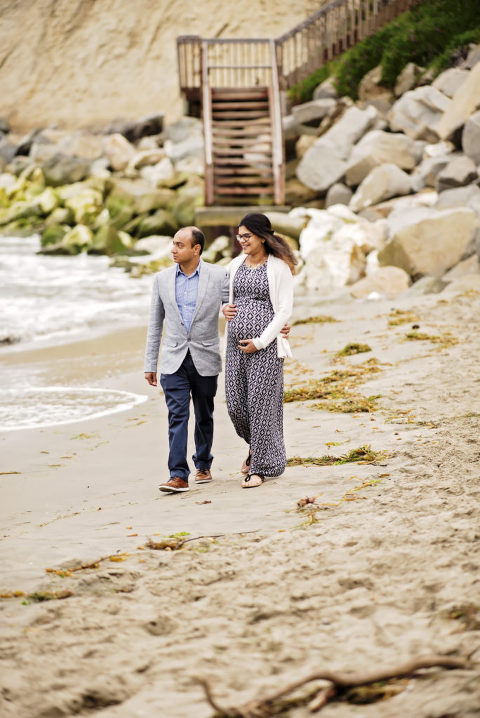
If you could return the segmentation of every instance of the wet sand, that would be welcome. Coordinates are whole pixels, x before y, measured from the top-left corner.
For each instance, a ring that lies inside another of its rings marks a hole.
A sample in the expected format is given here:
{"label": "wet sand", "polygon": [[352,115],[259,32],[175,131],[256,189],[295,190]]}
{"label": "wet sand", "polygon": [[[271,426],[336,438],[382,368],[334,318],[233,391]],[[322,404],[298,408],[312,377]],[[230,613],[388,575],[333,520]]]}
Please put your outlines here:
{"label": "wet sand", "polygon": [[[306,457],[342,454],[366,444],[385,453],[376,463],[289,467],[283,477],[269,480],[256,491],[241,490],[239,468],[246,452],[228,421],[221,378],[216,405],[214,481],[177,496],[159,494],[157,484],[166,479],[167,429],[163,397],[144,382],[142,371],[144,327],[57,348],[4,354],[0,366],[10,377],[32,371],[42,383],[97,386],[148,395],[148,401],[125,412],[68,425],[0,434],[1,476],[0,593],[22,591],[27,595],[0,600],[0,715],[30,718],[64,716],[95,712],[114,717],[161,716],[206,718],[213,714],[193,676],[209,678],[220,701],[233,705],[322,667],[339,670],[377,669],[422,654],[472,655],[476,670],[430,670],[420,678],[397,682],[397,696],[364,706],[334,701],[321,710],[325,718],[480,716],[479,632],[480,626],[479,489],[478,335],[479,292],[460,286],[441,294],[375,302],[337,301],[314,309],[337,318],[337,323],[297,325],[292,330],[294,360],[286,364],[286,385],[293,386],[376,358],[381,369],[357,388],[365,396],[376,396],[377,412],[343,413],[311,408],[315,401],[285,404],[287,455]],[[412,324],[388,326],[394,308],[413,312],[422,333],[451,336],[449,341],[404,340]],[[146,541],[184,532],[189,541],[178,551],[146,549]],[[368,343],[372,351],[338,360],[334,354],[349,342]],[[27,596],[37,591],[72,592],[68,598],[39,602]],[[315,496],[318,510],[297,509],[297,499]],[[304,706],[290,711],[295,718],[310,715]],[[68,568],[94,563],[99,567],[68,572]],[[45,571],[62,568],[66,577]]]}

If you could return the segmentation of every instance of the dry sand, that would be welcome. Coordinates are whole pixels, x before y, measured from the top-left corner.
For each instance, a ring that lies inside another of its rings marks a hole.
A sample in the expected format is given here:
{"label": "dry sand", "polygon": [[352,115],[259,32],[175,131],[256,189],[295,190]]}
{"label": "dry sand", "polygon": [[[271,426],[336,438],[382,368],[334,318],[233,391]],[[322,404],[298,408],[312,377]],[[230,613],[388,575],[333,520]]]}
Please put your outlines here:
{"label": "dry sand", "polygon": [[[0,477],[1,532],[0,553],[0,591],[71,591],[71,597],[40,603],[22,597],[0,600],[0,715],[21,718],[52,718],[94,712],[111,717],[207,718],[213,714],[193,676],[210,678],[219,701],[235,705],[317,669],[358,670],[382,668],[421,654],[436,653],[472,658],[472,669],[429,671],[419,678],[396,683],[398,694],[384,701],[362,705],[333,701],[320,712],[326,718],[472,718],[480,715],[479,447],[478,368],[480,292],[466,291],[383,302],[333,302],[318,309],[339,319],[338,323],[297,325],[292,332],[295,359],[285,367],[289,386],[376,357],[383,369],[359,389],[364,395],[381,395],[375,414],[350,414],[313,409],[309,401],[284,405],[288,456],[339,454],[366,444],[390,454],[375,465],[297,466],[253,492],[241,490],[238,470],[245,453],[229,424],[222,388],[216,402],[214,482],[178,496],[160,495],[156,485],[166,477],[166,411],[158,392],[147,388],[141,372],[144,329],[132,330],[95,341],[4,356],[1,369],[42,372],[46,383],[85,383],[149,394],[149,401],[127,412],[70,425],[0,434],[1,471],[21,472]],[[393,307],[415,310],[421,331],[437,335],[449,330],[459,342],[445,347],[428,341],[403,341],[410,324],[388,327],[388,315]],[[148,536],[154,538],[185,531],[192,538],[224,534],[218,538],[189,541],[180,551],[142,549]],[[334,353],[350,341],[367,342],[373,351],[334,362]],[[62,578],[44,570],[85,564],[116,553],[117,558]],[[311,515],[295,507],[298,498],[318,495],[319,510]],[[290,711],[294,718],[310,715],[304,706]]]}

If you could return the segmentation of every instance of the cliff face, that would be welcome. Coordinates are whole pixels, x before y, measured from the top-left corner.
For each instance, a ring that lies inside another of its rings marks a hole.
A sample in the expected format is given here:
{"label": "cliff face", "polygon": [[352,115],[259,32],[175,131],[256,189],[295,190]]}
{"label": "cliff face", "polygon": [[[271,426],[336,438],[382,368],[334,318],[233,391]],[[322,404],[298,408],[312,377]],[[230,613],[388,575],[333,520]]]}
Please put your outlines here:
{"label": "cliff face", "polygon": [[107,123],[116,117],[131,119],[163,110],[171,120],[182,111],[178,88],[175,39],[180,34],[197,34],[209,37],[230,37],[277,36],[305,18],[322,4],[319,0],[299,0],[295,3],[280,3],[270,0],[113,0],[0,0],[0,116],[8,119],[15,130],[24,131],[34,127],[49,125],[60,127],[90,127]]}

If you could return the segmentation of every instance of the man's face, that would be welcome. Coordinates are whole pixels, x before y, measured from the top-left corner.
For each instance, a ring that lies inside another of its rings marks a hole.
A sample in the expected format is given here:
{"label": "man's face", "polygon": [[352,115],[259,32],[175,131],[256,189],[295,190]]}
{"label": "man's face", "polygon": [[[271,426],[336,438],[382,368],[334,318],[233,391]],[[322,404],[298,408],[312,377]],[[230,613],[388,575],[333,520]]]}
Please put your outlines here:
{"label": "man's face", "polygon": [[198,258],[200,254],[200,245],[196,244],[192,245],[192,236],[190,231],[186,230],[181,230],[176,233],[173,239],[173,244],[171,252],[174,262],[178,264],[187,264]]}

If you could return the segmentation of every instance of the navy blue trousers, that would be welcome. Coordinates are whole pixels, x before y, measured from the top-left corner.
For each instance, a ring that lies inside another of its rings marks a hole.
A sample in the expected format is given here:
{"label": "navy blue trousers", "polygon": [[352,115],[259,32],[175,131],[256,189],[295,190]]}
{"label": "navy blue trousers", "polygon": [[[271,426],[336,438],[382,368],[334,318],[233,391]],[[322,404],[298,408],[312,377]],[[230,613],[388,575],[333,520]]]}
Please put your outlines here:
{"label": "navy blue trousers", "polygon": [[211,451],[213,439],[213,421],[214,399],[217,389],[217,375],[211,376],[202,376],[197,372],[189,351],[183,362],[177,371],[172,374],[161,374],[160,381],[165,396],[168,412],[169,434],[169,451],[168,466],[171,477],[180,477],[187,482],[190,472],[187,457],[188,424],[191,398],[193,403],[195,419],[194,441],[196,450],[192,457],[196,469],[209,469],[213,459]]}

